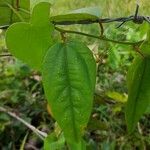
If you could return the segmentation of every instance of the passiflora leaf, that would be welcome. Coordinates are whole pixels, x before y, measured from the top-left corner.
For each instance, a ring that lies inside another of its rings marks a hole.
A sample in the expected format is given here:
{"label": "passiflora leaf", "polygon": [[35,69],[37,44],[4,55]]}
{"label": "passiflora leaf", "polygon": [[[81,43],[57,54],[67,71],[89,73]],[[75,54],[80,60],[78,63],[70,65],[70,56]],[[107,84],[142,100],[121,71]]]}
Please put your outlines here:
{"label": "passiflora leaf", "polygon": [[94,21],[94,20],[98,19],[101,15],[101,14],[98,7],[90,7],[88,8],[83,8],[72,11],[63,15],[52,16],[50,19],[52,22],[59,23],[60,21],[62,25],[63,23],[64,22],[72,22],[85,20],[85,19]]}
{"label": "passiflora leaf", "polygon": [[30,1],[28,0],[0,0],[0,26],[9,25],[15,22],[18,22],[22,20],[22,19],[27,20],[28,20],[30,16],[29,11]]}
{"label": "passiflora leaf", "polygon": [[96,65],[95,61],[91,52],[84,44],[74,41],[69,41],[65,43],[58,43],[51,47],[48,51],[44,59],[42,73],[45,92],[54,117],[64,132],[66,140],[70,143],[80,143],[84,128],[87,124],[92,108],[92,103],[94,90],[95,86],[96,70]]}
{"label": "passiflora leaf", "polygon": [[45,54],[48,49],[52,44],[52,38],[51,36],[54,29],[53,25],[49,23],[49,15],[50,3],[43,2],[36,5],[33,10],[31,19],[30,23],[23,22],[17,23],[15,23],[9,27],[6,33],[6,42],[7,46],[11,53],[21,60],[25,62],[34,68],[40,70],[43,58]]}
{"label": "passiflora leaf", "polygon": [[128,72],[127,80],[128,90],[128,99],[126,107],[126,120],[128,128],[129,133],[131,133],[134,129],[137,123],[146,110],[149,105],[150,101],[150,58],[148,57],[143,58],[142,56],[137,56],[134,61]]}

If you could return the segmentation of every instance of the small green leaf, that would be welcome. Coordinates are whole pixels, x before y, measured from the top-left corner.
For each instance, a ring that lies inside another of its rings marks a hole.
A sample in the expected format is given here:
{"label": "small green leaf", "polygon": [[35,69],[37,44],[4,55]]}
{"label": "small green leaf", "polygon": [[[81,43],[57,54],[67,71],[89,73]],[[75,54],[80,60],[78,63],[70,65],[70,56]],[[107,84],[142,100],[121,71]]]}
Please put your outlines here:
{"label": "small green leaf", "polygon": [[126,107],[126,120],[128,128],[129,133],[131,133],[134,129],[137,123],[141,117],[145,112],[150,102],[150,58],[144,58],[140,56],[136,57],[133,63],[128,72],[127,80],[128,88],[128,99]]}
{"label": "small green leaf", "polygon": [[48,135],[48,137],[46,137],[45,141],[44,139],[44,150],[60,150],[64,148],[65,143],[65,139],[62,133],[58,139],[55,134],[56,133],[50,133],[52,134]]}
{"label": "small green leaf", "polygon": [[44,2],[36,5],[33,10],[31,19],[30,23],[23,22],[17,23],[14,24],[9,27],[6,33],[6,42],[7,46],[11,53],[21,60],[25,62],[34,68],[40,70],[43,58],[45,54],[48,49],[52,44],[53,43],[52,40],[51,36],[54,29],[53,25],[49,23],[49,15],[50,3],[46,3]]}
{"label": "small green leaf", "polygon": [[30,3],[30,1],[28,0],[19,0],[18,4],[17,1],[18,0],[0,0],[0,26],[9,25],[15,22],[21,21],[20,19],[20,15],[24,20],[28,20],[30,16],[29,12],[28,14]]}
{"label": "small green leaf", "polygon": [[123,103],[127,102],[127,96],[125,94],[114,91],[109,91],[105,93],[107,94],[106,95],[110,98],[116,101],[117,102]]}
{"label": "small green leaf", "polygon": [[65,21],[64,22],[74,21],[72,22],[86,20],[91,20],[93,21],[97,19],[101,16],[101,14],[98,7],[90,7],[88,8],[83,8],[72,11],[63,15],[52,16],[50,19],[52,22],[57,22],[57,23]]}
{"label": "small green leaf", "polygon": [[51,47],[45,57],[43,64],[43,69],[42,73],[45,92],[54,117],[62,129],[64,133],[66,140],[70,143],[80,143],[84,129],[86,126],[89,119],[92,108],[94,88],[95,88],[96,70],[96,64],[92,54],[90,50],[83,44],[78,42],[73,41],[69,41],[65,43],[58,43]]}

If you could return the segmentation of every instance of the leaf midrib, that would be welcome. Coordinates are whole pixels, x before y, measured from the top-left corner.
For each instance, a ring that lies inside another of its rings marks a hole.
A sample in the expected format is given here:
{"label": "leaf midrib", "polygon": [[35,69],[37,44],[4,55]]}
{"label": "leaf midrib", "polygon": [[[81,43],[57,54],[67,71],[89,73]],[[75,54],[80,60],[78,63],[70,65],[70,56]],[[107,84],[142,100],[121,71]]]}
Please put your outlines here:
{"label": "leaf midrib", "polygon": [[75,139],[78,140],[77,131],[75,125],[76,127],[75,122],[75,115],[73,109],[73,103],[71,99],[71,91],[72,93],[71,88],[70,86],[71,86],[69,74],[68,67],[69,69],[68,64],[68,60],[67,47],[65,44],[63,49],[64,55],[64,61],[65,65],[66,79],[67,85],[69,85],[68,87],[69,95],[69,102],[71,106],[70,108],[69,106],[72,118],[72,122],[74,134]]}

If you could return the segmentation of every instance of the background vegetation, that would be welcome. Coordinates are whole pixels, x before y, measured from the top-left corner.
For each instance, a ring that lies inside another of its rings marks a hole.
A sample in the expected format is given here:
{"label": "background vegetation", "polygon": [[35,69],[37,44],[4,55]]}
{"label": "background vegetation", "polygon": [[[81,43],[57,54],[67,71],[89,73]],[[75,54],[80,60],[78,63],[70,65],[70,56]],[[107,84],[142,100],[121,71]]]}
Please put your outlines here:
{"label": "background vegetation", "polygon": [[[115,44],[80,36],[70,35],[66,35],[70,38],[77,38],[87,43],[89,47],[97,58],[99,58],[99,62],[97,65],[97,81],[93,111],[87,129],[85,138],[89,144],[89,149],[98,150],[129,150],[140,149],[138,150],[150,149],[150,130],[149,115],[145,114],[138,125],[135,133],[131,136],[127,135],[125,121],[123,112],[127,97],[126,79],[125,78],[128,68],[132,61],[135,53],[130,46]],[[0,57],[0,105],[11,110],[22,118],[41,130],[49,133],[53,130],[58,130],[57,125],[53,119],[47,111],[47,106],[42,87],[40,74],[30,69],[29,67],[13,57]],[[5,150],[18,150],[21,146],[28,150],[39,150],[43,148],[43,143],[39,138],[20,122],[3,113],[0,113],[0,149]],[[135,1],[131,0],[74,0],[57,0],[52,7],[51,14],[55,15],[63,13],[73,9],[92,6],[98,6],[102,14],[102,18],[109,17],[111,18],[116,17],[120,17],[133,15],[135,10]],[[106,24],[104,34],[111,39],[116,39],[122,41],[126,40],[131,41],[137,41],[143,38],[145,34],[145,25],[137,25],[131,22],[124,24],[121,28],[116,28],[119,23]],[[92,25],[78,25],[63,27],[66,29],[74,30],[99,35],[99,27],[94,24]],[[149,0],[141,0],[140,5],[140,15],[150,15],[150,5]],[[5,31],[0,31],[0,53],[4,55],[7,51],[4,40]],[[53,35],[57,38],[59,36],[57,32]]]}

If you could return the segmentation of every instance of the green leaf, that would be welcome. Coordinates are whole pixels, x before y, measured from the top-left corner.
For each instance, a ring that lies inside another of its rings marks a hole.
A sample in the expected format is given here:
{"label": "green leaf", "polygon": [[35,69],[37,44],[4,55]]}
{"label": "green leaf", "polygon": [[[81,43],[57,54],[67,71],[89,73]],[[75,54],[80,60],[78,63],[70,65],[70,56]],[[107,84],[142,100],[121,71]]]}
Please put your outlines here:
{"label": "green leaf", "polygon": [[148,23],[143,25],[146,25],[142,27],[145,28],[143,30],[148,32],[146,33],[145,31],[146,38],[140,47],[140,49],[143,55],[150,56],[150,28]]}
{"label": "green leaf", "polygon": [[21,18],[25,19],[23,20],[28,20],[30,16],[29,11],[30,1],[28,0],[19,0],[18,4],[17,5],[17,0],[0,0],[0,26],[9,25],[15,22],[21,21]]}
{"label": "green leaf", "polygon": [[54,117],[64,132],[64,136],[69,143],[80,143],[83,132],[84,126],[85,128],[89,119],[92,108],[94,88],[95,88],[96,68],[96,64],[92,54],[90,50],[83,44],[78,42],[73,41],[69,41],[65,43],[58,43],[51,47],[48,52],[44,60],[43,65],[43,69],[42,73],[43,77],[43,82],[46,95]]}
{"label": "green leaf", "polygon": [[6,33],[6,43],[8,48],[12,54],[21,60],[25,62],[34,68],[40,70],[43,58],[46,52],[53,42],[52,41],[51,35],[52,35],[54,29],[53,25],[49,23],[49,15],[50,3],[48,3],[42,2],[44,3],[40,3],[35,6],[33,11],[30,23],[23,22],[17,23],[14,24],[9,27]]}
{"label": "green leaf", "polygon": [[44,139],[44,150],[60,150],[64,148],[65,143],[65,139],[62,133],[59,138],[59,140],[56,136],[55,133],[51,133],[53,134],[48,135],[48,137],[46,137],[45,141]]}
{"label": "green leaf", "polygon": [[86,150],[86,142],[82,139],[81,138],[81,142],[77,143],[78,144],[74,143],[69,145],[69,149],[72,150]]}
{"label": "green leaf", "polygon": [[108,62],[111,68],[113,69],[117,69],[119,66],[121,58],[119,52],[118,47],[113,45],[110,51],[109,50],[108,58]]}
{"label": "green leaf", "polygon": [[145,40],[142,44],[140,49],[142,53],[143,54],[149,56],[150,56],[150,40],[148,41],[149,40]]}
{"label": "green leaf", "polygon": [[150,102],[150,58],[144,58],[140,56],[136,57],[133,63],[128,72],[127,80],[128,88],[128,99],[126,107],[126,120],[128,128],[129,133],[133,132],[134,129],[137,123],[141,117],[145,112]]}
{"label": "green leaf", "polygon": [[110,98],[116,101],[117,102],[123,103],[127,102],[127,96],[122,93],[121,93],[114,91],[110,91],[106,92],[106,95]]}
{"label": "green leaf", "polygon": [[52,16],[50,19],[52,22],[58,22],[56,23],[63,22],[67,22],[71,21],[69,22],[74,21],[72,22],[86,20],[91,20],[93,21],[98,19],[101,15],[101,14],[98,7],[90,7],[88,8],[83,8],[72,11],[63,15]]}

